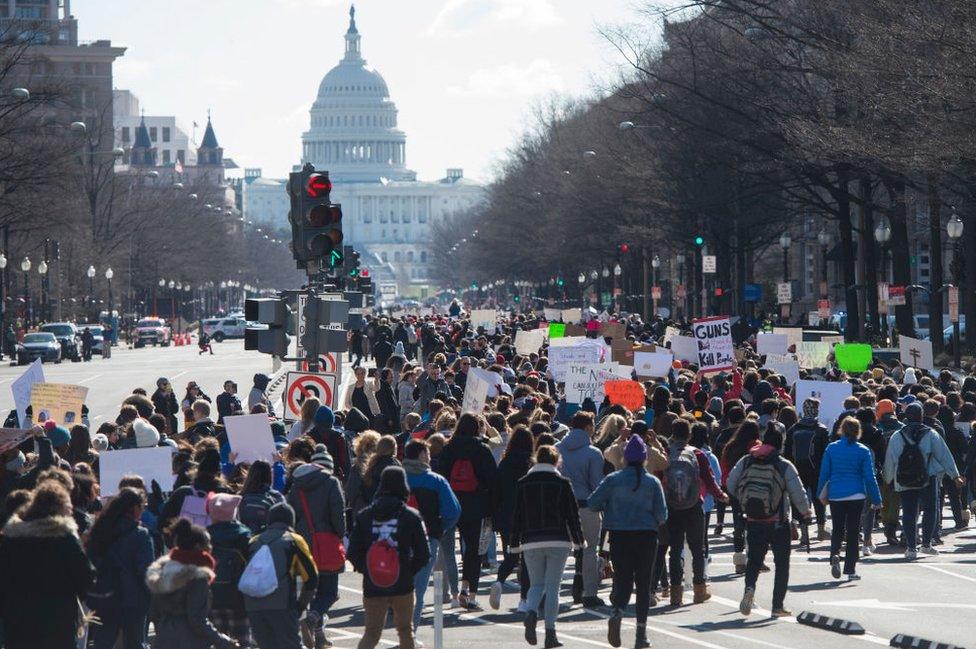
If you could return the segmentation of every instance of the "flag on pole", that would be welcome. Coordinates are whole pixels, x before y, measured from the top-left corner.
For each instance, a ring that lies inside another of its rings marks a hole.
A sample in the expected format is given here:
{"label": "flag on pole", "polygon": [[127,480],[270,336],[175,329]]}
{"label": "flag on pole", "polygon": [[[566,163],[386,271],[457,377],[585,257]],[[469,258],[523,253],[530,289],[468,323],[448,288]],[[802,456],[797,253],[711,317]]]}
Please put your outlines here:
{"label": "flag on pole", "polygon": [[177,158],[174,167],[175,172],[178,174],[183,174],[184,170],[184,168],[182,162],[179,158]]}

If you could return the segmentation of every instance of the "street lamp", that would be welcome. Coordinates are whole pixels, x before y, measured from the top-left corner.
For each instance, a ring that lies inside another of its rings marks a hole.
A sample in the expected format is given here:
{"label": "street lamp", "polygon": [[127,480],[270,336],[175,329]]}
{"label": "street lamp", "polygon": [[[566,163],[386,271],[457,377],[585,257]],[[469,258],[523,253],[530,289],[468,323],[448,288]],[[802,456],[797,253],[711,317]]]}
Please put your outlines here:
{"label": "street lamp", "polygon": [[[882,261],[880,270],[883,281],[886,281],[888,276],[887,269],[887,255],[888,249],[886,245],[892,236],[892,231],[889,223],[886,217],[882,216],[875,228],[874,233],[874,238],[881,247],[882,257]],[[888,313],[887,300],[883,300],[884,307],[881,316],[883,336],[887,339],[888,327]]]}
{"label": "street lamp", "polygon": [[[652,273],[652,292],[656,286],[657,288],[657,272],[661,262],[659,256],[655,254],[651,261]],[[653,317],[657,317],[657,304],[658,298],[653,296],[652,297],[652,313]]]}
{"label": "street lamp", "polygon": [[29,294],[28,275],[32,265],[29,257],[25,256],[20,265],[24,275],[24,296],[26,311],[25,313],[27,326],[29,326],[31,318],[30,298]]}
{"label": "street lamp", "polygon": [[622,269],[619,263],[616,263],[613,269],[613,274],[618,277],[622,274]]}
{"label": "street lamp", "polygon": [[788,233],[784,233],[779,240],[780,245],[783,250],[783,282],[789,282],[789,274],[788,251],[792,243],[790,235]]}
{"label": "street lamp", "polygon": [[599,276],[598,270],[592,270],[590,274],[591,279],[595,281]]}
{"label": "street lamp", "polygon": [[[5,336],[5,319],[6,305],[3,293],[5,286],[5,280],[7,261],[8,261],[6,257],[3,253],[0,253],[0,336]],[[0,341],[0,359],[2,359],[3,351],[3,343]]]}
{"label": "street lamp", "polygon": [[954,207],[952,207],[952,216],[946,227],[948,235],[952,243],[953,253],[953,258],[951,266],[954,289],[957,303],[955,309],[953,321],[953,349],[954,363],[957,368],[961,366],[961,339],[958,309],[959,279],[961,272],[959,246],[964,228],[964,223],[958,216]]}
{"label": "street lamp", "polygon": [[48,270],[48,265],[45,260],[42,259],[38,265],[37,270],[41,278],[41,310],[40,317],[46,322],[48,318],[48,299],[46,287],[46,277]]}
{"label": "street lamp", "polygon": [[817,239],[822,251],[821,268],[821,296],[826,299],[827,295],[828,272],[827,269],[827,253],[832,241],[832,237],[830,233],[823,229],[818,234]]}
{"label": "street lamp", "polygon": [[606,267],[605,266],[602,270],[601,274],[604,279],[608,278],[610,275],[610,270]]}
{"label": "street lamp", "polygon": [[21,87],[17,87],[12,89],[10,94],[15,98],[22,101],[28,101],[30,98],[30,91],[26,88]]}
{"label": "street lamp", "polygon": [[112,319],[113,305],[112,278],[114,277],[114,272],[109,266],[106,270],[104,275],[107,281],[108,287],[108,316],[111,321],[111,317]]}

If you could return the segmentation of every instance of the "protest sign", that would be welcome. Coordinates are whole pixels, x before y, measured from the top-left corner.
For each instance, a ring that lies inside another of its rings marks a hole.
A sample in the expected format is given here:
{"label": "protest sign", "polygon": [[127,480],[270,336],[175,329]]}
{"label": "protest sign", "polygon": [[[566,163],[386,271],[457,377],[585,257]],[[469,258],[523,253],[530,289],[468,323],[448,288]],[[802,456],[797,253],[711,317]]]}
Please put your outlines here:
{"label": "protest sign", "polygon": [[31,390],[31,401],[34,423],[40,423],[49,419],[54,420],[57,424],[70,428],[73,424],[81,424],[82,408],[88,391],[87,387],[69,384],[49,383],[35,383]]}
{"label": "protest sign", "polygon": [[561,312],[561,318],[564,323],[579,323],[582,318],[582,314],[581,309],[577,308],[572,309],[563,309]]}
{"label": "protest sign", "polygon": [[777,355],[771,354],[766,356],[765,368],[770,370],[785,377],[789,385],[796,383],[799,379],[799,363],[789,355]]}
{"label": "protest sign", "polygon": [[932,342],[927,340],[922,340],[902,335],[899,338],[900,360],[902,364],[930,371],[935,370]]}
{"label": "protest sign", "polygon": [[638,377],[666,377],[669,373],[672,367],[673,357],[673,353],[666,351],[655,351],[653,352],[635,352],[634,357],[634,367]]}
{"label": "protest sign", "polygon": [[787,352],[791,346],[795,349],[796,344],[803,341],[803,329],[800,327],[773,327],[773,334],[781,334],[787,336]]}
{"label": "protest sign", "polygon": [[612,404],[619,404],[633,411],[637,410],[645,405],[645,393],[643,385],[635,381],[629,380],[613,380],[605,382],[604,387],[604,391],[607,397]]}
{"label": "protest sign", "polygon": [[544,343],[546,336],[546,330],[541,329],[531,330],[532,331],[520,330],[516,332],[515,343],[516,353],[522,355],[527,355],[538,352]]}
{"label": "protest sign", "polygon": [[839,368],[844,371],[849,372],[861,372],[865,371],[872,360],[873,353],[871,345],[860,343],[836,344],[834,348],[835,359]]}
{"label": "protest sign", "polygon": [[20,377],[17,378],[11,385],[11,390],[20,426],[26,426],[26,408],[31,404],[31,392],[33,385],[44,382],[44,377],[42,361],[38,358],[30,364]]}
{"label": "protest sign", "polygon": [[630,341],[624,340],[619,343],[615,338],[611,344],[612,356],[612,360],[628,367],[628,370],[634,366],[635,358],[635,354],[639,352],[644,353],[652,352],[656,349],[654,345],[640,345],[635,347]]}
{"label": "protest sign", "polygon": [[549,347],[549,370],[555,382],[562,382],[566,380],[567,367],[571,364],[599,364],[602,357],[600,348],[589,344],[577,344],[579,345]]}
{"label": "protest sign", "polygon": [[835,335],[833,336],[822,336],[820,341],[831,345],[842,344],[844,343],[844,335]]}
{"label": "protest sign", "polygon": [[701,371],[705,373],[711,373],[733,369],[735,366],[734,347],[732,339],[730,321],[726,315],[693,320],[693,333],[698,345],[698,364]]}
{"label": "protest sign", "polygon": [[469,371],[469,375],[466,380],[462,405],[462,413],[471,413],[480,414],[483,412],[489,388],[491,387],[482,374],[473,373]]}
{"label": "protest sign", "polygon": [[618,379],[605,365],[586,363],[573,363],[568,365],[565,382],[565,394],[567,403],[581,403],[584,399],[591,398],[597,406],[603,401],[605,393],[604,388],[605,382]]}
{"label": "protest sign", "polygon": [[108,451],[99,454],[99,479],[102,497],[114,496],[118,493],[120,480],[127,475],[136,475],[142,478],[148,491],[152,489],[152,482],[156,481],[164,493],[172,491],[175,477],[172,471],[172,459],[173,449],[167,446]]}
{"label": "protest sign", "polygon": [[473,329],[483,328],[486,333],[494,333],[495,331],[497,312],[493,309],[487,309],[483,310],[471,310],[471,325]]}
{"label": "protest sign", "polygon": [[257,460],[265,460],[272,464],[275,451],[275,445],[267,414],[250,414],[248,415],[227,416],[223,419],[230,450],[237,454],[235,462],[240,463],[251,463]]}
{"label": "protest sign", "polygon": [[698,344],[695,338],[688,336],[674,335],[671,340],[671,350],[675,359],[697,364],[698,362]]}
{"label": "protest sign", "polygon": [[548,328],[548,336],[550,340],[564,337],[566,330],[566,325],[563,323],[550,322]]}
{"label": "protest sign", "polygon": [[11,448],[17,446],[31,435],[31,429],[7,428],[0,428],[0,453],[5,452]]}
{"label": "protest sign", "polygon": [[757,336],[757,353],[761,355],[772,354],[786,354],[788,345],[788,337],[784,334],[765,333],[761,332]]}
{"label": "protest sign", "polygon": [[663,342],[665,346],[671,341],[674,336],[680,335],[680,331],[677,327],[671,326],[666,326]]}
{"label": "protest sign", "polygon": [[818,342],[800,342],[795,345],[796,357],[800,367],[805,369],[820,368],[825,367],[828,362],[828,358],[831,351],[831,345],[822,341]]}
{"label": "protest sign", "polygon": [[477,377],[488,385],[487,396],[492,398],[496,397],[501,393],[511,394],[511,389],[499,373],[473,367],[469,369],[468,378]]}
{"label": "protest sign", "polygon": [[599,329],[599,335],[602,337],[606,337],[615,339],[622,338],[626,338],[626,327],[623,323],[617,322],[604,322]]}
{"label": "protest sign", "polygon": [[557,321],[561,319],[561,310],[554,308],[545,308],[543,309],[545,319],[550,322]]}
{"label": "protest sign", "polygon": [[812,397],[820,400],[818,420],[830,430],[836,420],[843,411],[843,400],[852,395],[852,385],[847,382],[839,382],[800,380],[796,382],[796,403],[798,408],[802,408],[804,400]]}
{"label": "protest sign", "polygon": [[585,337],[587,332],[586,326],[584,325],[572,323],[567,323],[565,335],[575,337],[581,336]]}

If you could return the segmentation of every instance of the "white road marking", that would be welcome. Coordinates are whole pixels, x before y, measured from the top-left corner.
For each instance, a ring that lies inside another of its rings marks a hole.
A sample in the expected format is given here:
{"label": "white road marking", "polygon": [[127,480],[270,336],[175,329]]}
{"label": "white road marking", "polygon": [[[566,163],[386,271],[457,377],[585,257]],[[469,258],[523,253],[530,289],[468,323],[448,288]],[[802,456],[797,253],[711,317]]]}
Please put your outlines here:
{"label": "white road marking", "polygon": [[102,374],[96,374],[84,379],[76,381],[76,383],[81,384],[93,380],[102,376]]}
{"label": "white road marking", "polygon": [[[950,576],[976,583],[976,578],[958,574],[938,567],[931,564],[919,564],[919,565],[944,574]],[[947,563],[942,565],[948,565]]]}

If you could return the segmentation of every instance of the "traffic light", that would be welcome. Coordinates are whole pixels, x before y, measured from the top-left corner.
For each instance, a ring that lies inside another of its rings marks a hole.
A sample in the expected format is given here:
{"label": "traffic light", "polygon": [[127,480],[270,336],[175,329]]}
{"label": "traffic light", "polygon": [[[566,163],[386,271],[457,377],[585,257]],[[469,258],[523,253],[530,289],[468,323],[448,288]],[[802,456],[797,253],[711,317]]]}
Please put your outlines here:
{"label": "traffic light", "polygon": [[345,328],[349,314],[349,301],[326,299],[316,296],[309,296],[306,302],[304,313],[305,327],[300,342],[308,358],[315,359],[328,352],[341,353],[347,351],[348,346],[347,335]]}
{"label": "traffic light", "polygon": [[621,254],[625,254],[629,253],[630,249],[629,244],[625,243],[623,243],[618,245],[618,253]]}
{"label": "traffic light", "polygon": [[694,242],[695,246],[699,248],[703,247],[705,242],[704,237],[700,235],[696,235],[694,238]]}
{"label": "traffic light", "polygon": [[565,285],[565,281],[563,278],[559,277],[556,281],[557,286],[562,287]]}
{"label": "traffic light", "polygon": [[344,260],[344,268],[348,277],[352,278],[356,278],[360,276],[360,253],[351,246],[343,246]]}
{"label": "traffic light", "polygon": [[264,326],[254,327],[249,326],[245,329],[244,346],[245,350],[254,350],[282,358],[287,355],[290,339],[286,332],[288,324],[289,311],[286,302],[279,298],[268,298],[254,299],[250,298],[245,301],[244,315],[246,321],[260,324]]}
{"label": "traffic light", "polygon": [[291,204],[289,219],[292,229],[292,247],[293,255],[300,269],[309,269],[314,265],[316,270],[320,267],[335,269],[342,266],[344,258],[342,244],[343,237],[341,205],[330,203],[331,182],[327,172],[317,172],[312,165],[307,163],[300,172],[290,173],[288,188]]}

